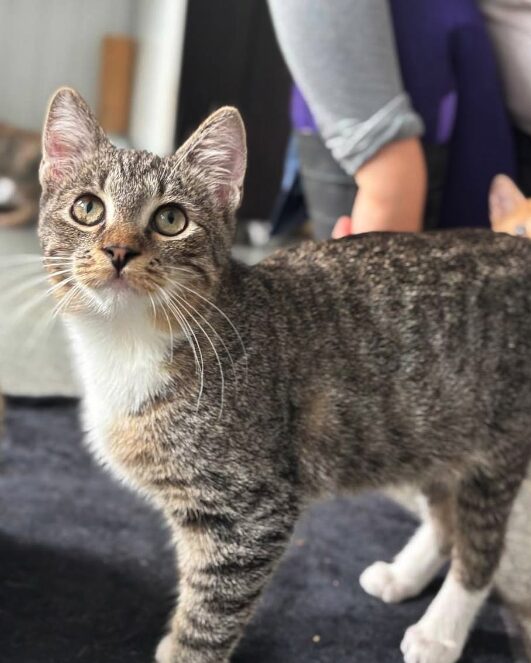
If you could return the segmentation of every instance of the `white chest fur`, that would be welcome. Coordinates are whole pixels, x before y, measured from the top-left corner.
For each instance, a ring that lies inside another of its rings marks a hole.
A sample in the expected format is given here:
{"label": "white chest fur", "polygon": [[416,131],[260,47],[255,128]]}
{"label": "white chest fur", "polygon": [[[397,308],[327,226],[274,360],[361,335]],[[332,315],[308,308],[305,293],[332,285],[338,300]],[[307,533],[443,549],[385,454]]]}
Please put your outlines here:
{"label": "white chest fur", "polygon": [[88,441],[93,450],[100,459],[108,462],[105,452],[105,440],[107,432],[116,419],[139,410],[145,401],[157,394],[167,381],[169,377],[164,367],[164,358],[168,348],[168,337],[153,326],[147,310],[124,310],[110,317],[102,317],[94,315],[72,316],[67,319],[67,325],[71,337],[78,370],[84,388],[84,422],[88,435]]}

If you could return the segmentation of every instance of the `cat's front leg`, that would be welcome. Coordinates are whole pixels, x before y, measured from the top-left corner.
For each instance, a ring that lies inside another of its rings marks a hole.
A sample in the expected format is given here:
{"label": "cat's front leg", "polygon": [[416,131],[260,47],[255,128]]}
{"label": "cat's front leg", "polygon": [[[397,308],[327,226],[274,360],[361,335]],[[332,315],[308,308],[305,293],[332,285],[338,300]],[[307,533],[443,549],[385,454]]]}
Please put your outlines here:
{"label": "cat's front leg", "polygon": [[179,596],[177,609],[172,619],[170,631],[160,643],[156,653],[156,663],[226,663],[241,636],[244,628],[261,593],[284,549],[291,533],[291,525],[252,522],[248,520],[237,523],[219,518],[206,518],[198,514],[190,515],[188,519],[174,528],[179,562]]}

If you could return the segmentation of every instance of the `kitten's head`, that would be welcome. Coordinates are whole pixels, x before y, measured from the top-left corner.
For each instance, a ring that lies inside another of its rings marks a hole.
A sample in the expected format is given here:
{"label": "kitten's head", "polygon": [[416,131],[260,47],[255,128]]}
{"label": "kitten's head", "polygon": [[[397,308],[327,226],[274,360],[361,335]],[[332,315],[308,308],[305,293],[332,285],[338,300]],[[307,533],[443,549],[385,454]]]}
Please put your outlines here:
{"label": "kitten's head", "polygon": [[531,200],[526,198],[513,181],[505,175],[497,175],[492,182],[489,197],[490,217],[492,229],[497,232],[501,232],[531,238]]}
{"label": "kitten's head", "polygon": [[118,149],[110,143],[87,104],[75,91],[63,87],[53,96],[44,126],[43,155],[40,171],[42,190],[39,231],[47,268],[62,285],[55,288],[55,294],[69,298],[67,309],[111,312],[119,303],[156,298],[176,282],[187,283],[205,297],[213,290],[229,256],[235,227],[234,213],[240,203],[246,164],[245,130],[238,110],[226,107],[212,114],[174,155],[161,157],[142,151]]}

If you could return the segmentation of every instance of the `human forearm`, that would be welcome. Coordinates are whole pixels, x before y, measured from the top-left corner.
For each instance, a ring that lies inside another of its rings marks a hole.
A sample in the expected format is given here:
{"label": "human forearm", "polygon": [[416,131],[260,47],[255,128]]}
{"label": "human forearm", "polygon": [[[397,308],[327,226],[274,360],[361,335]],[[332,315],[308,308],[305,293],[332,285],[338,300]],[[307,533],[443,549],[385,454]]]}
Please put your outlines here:
{"label": "human forearm", "polygon": [[354,204],[351,218],[345,217],[338,223],[334,232],[334,237],[371,231],[417,231],[421,229],[426,192],[427,180],[426,165],[419,139],[412,138],[393,143],[384,147],[370,160],[359,169],[355,177],[359,189]]}
{"label": "human forearm", "polygon": [[403,88],[395,45],[388,0],[336,0],[331,4],[316,0],[269,0],[279,42],[294,77],[310,107],[325,142],[335,159],[347,173],[353,175],[389,143],[420,135],[423,129],[419,116],[415,113]]}

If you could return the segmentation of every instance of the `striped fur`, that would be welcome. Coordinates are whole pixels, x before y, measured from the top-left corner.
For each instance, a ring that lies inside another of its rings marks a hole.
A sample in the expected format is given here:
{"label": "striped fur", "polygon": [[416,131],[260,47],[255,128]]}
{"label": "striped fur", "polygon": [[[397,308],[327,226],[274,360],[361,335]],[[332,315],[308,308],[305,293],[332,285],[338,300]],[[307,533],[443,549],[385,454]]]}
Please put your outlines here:
{"label": "striped fur", "polygon": [[[48,168],[44,159],[40,233],[45,255],[67,255],[74,278],[59,292],[85,386],[85,422],[91,447],[111,470],[163,511],[171,529],[179,563],[179,600],[168,633],[156,653],[159,663],[226,663],[287,544],[299,514],[313,499],[398,483],[412,483],[426,494],[431,523],[391,570],[408,574],[419,555],[432,559],[414,593],[451,553],[451,572],[439,598],[402,643],[406,662],[451,663],[459,657],[473,618],[486,596],[503,548],[507,518],[530,457],[531,399],[531,244],[521,239],[479,231],[414,235],[374,234],[319,244],[311,243],[275,255],[251,269],[230,258],[235,209],[241,188],[241,156],[246,151],[240,121],[234,110],[224,109],[210,118],[175,156],[162,159],[146,153],[116,150],[98,134],[87,154],[71,153],[68,168]],[[149,224],[149,213],[167,199],[180,203],[197,230],[169,241],[155,236]],[[87,191],[106,198],[109,217],[95,230],[78,229],[68,215],[73,198]],[[109,234],[127,241],[139,253],[118,278],[101,253]],[[60,92],[53,102],[92,127],[91,111],[72,91]],[[154,297],[160,288],[171,297],[180,317]],[[229,139],[229,159],[219,168],[220,151]],[[52,112],[44,135],[55,131]],[[455,619],[446,620],[450,601]],[[215,158],[212,180],[208,158]]]}

